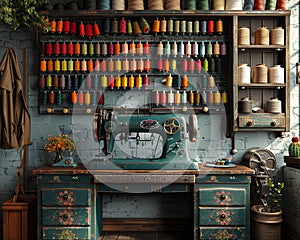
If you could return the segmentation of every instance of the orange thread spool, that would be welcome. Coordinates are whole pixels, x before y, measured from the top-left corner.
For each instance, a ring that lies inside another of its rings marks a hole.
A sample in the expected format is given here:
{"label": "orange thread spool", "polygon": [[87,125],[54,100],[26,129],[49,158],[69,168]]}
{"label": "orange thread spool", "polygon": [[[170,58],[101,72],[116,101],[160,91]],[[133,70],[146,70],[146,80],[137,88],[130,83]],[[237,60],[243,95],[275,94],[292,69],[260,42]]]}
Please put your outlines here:
{"label": "orange thread spool", "polygon": [[276,5],[276,10],[287,10],[286,5],[286,0],[277,0]]}
{"label": "orange thread spool", "polygon": [[158,33],[160,30],[160,21],[157,19],[156,18],[153,22],[152,32],[154,33]]}
{"label": "orange thread spool", "polygon": [[142,55],[143,53],[143,45],[140,41],[137,45],[137,51],[136,49],[137,54]]}
{"label": "orange thread spool", "polygon": [[187,88],[188,86],[188,78],[185,74],[182,78],[181,87],[183,88]]}
{"label": "orange thread spool", "polygon": [[149,72],[151,68],[151,63],[149,59],[146,59],[144,63],[144,70],[147,72]]}
{"label": "orange thread spool", "polygon": [[135,80],[133,75],[132,74],[129,78],[129,88],[133,88],[134,86]]}
{"label": "orange thread spool", "polygon": [[58,20],[56,28],[56,32],[61,33],[62,33],[63,29],[63,22],[60,18],[60,20]]}
{"label": "orange thread spool", "polygon": [[142,58],[139,60],[138,61],[137,65],[137,69],[140,73],[141,72],[144,70],[144,62]]}
{"label": "orange thread spool", "polygon": [[254,8],[252,9],[257,10],[264,10],[264,4],[263,0],[255,0],[254,3]]}
{"label": "orange thread spool", "polygon": [[81,51],[81,47],[79,42],[76,42],[74,46],[74,51],[75,55],[80,55]]}
{"label": "orange thread spool", "polygon": [[139,74],[136,78],[136,86],[137,88],[141,88],[142,86],[142,78]]}
{"label": "orange thread spool", "polygon": [[56,31],[56,22],[53,18],[53,20],[51,20],[50,25],[51,30],[49,30],[53,33],[57,32]]}
{"label": "orange thread spool", "polygon": [[107,68],[107,62],[104,58],[100,64],[100,67],[101,71],[105,72]]}
{"label": "orange thread spool", "polygon": [[170,68],[169,60],[167,59],[165,59],[163,63],[163,69],[165,72],[169,72]]}
{"label": "orange thread spool", "polygon": [[78,103],[77,102],[77,94],[74,90],[72,93],[71,91],[71,102],[74,104]]}
{"label": "orange thread spool", "polygon": [[129,62],[126,58],[124,61],[123,59],[122,65],[122,69],[124,72],[128,72],[129,70]]}
{"label": "orange thread spool", "polygon": [[55,75],[52,79],[52,85],[54,88],[58,88],[59,84],[59,79],[57,75]]}
{"label": "orange thread spool", "polygon": [[100,71],[100,62],[97,58],[94,63],[94,68],[96,71]]}
{"label": "orange thread spool", "polygon": [[49,94],[48,98],[49,104],[54,104],[55,102],[55,95],[53,91],[52,90]]}
{"label": "orange thread spool", "polygon": [[136,44],[133,42],[131,42],[129,46],[129,53],[133,55],[136,54]]}
{"label": "orange thread spool", "polygon": [[120,53],[120,45],[118,41],[117,43],[115,43],[114,47],[115,49],[114,48],[115,55],[119,55]]}
{"label": "orange thread spool", "polygon": [[112,59],[110,59],[110,61],[108,63],[108,70],[109,72],[113,72],[114,70],[114,63]]}
{"label": "orange thread spool", "polygon": [[92,59],[90,59],[87,64],[87,68],[89,72],[90,70],[90,72],[94,70],[94,63]]}
{"label": "orange thread spool", "polygon": [[53,70],[53,62],[50,58],[50,60],[48,60],[47,65],[47,70],[50,72],[54,71]]}
{"label": "orange thread spool", "polygon": [[47,69],[46,65],[47,66],[46,60],[44,59],[40,61],[40,70],[41,72],[45,72]]}
{"label": "orange thread spool", "polygon": [[74,70],[78,72],[80,71],[80,62],[77,58],[74,63]]}
{"label": "orange thread spool", "polygon": [[86,60],[83,59],[81,62],[81,71],[87,71],[87,64]]}

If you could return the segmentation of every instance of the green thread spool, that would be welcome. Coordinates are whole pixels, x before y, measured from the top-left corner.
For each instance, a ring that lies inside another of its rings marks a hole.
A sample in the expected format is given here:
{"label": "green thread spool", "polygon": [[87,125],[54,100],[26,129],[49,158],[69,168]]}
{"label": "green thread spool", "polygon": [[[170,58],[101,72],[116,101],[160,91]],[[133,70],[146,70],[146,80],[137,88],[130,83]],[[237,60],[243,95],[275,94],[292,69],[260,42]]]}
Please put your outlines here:
{"label": "green thread spool", "polygon": [[184,20],[183,19],[180,23],[180,30],[183,36],[185,34],[187,30],[186,27],[186,21]]}
{"label": "green thread spool", "polygon": [[209,41],[207,45],[206,43],[206,55],[209,57],[211,57],[213,53],[213,50],[211,42]]}
{"label": "green thread spool", "polygon": [[58,91],[56,95],[56,103],[57,105],[61,105],[63,101],[63,97],[61,91]]}
{"label": "green thread spool", "polygon": [[89,45],[89,55],[92,56],[94,55],[94,45],[95,44],[91,43]]}
{"label": "green thread spool", "polygon": [[87,55],[87,45],[85,42],[81,44],[81,54],[83,55]]}
{"label": "green thread spool", "polygon": [[150,29],[150,27],[146,19],[142,17],[139,19],[139,23],[143,33],[145,33],[145,34],[149,33]]}
{"label": "green thread spool", "polygon": [[131,21],[129,19],[127,22],[127,33],[128,35],[132,35],[133,34],[133,30]]}
{"label": "green thread spool", "polygon": [[98,102],[98,94],[95,92],[94,91],[91,95],[91,103],[92,105],[96,105]]}
{"label": "green thread spool", "polygon": [[174,29],[173,23],[174,24],[172,19],[169,19],[167,25],[167,30],[170,35],[173,33]]}
{"label": "green thread spool", "polygon": [[72,72],[74,70],[73,66],[74,68],[74,64],[72,59],[71,58],[68,62],[68,71]]}
{"label": "green thread spool", "polygon": [[196,22],[195,20],[193,24],[194,32],[193,30],[194,34],[198,35],[200,31],[200,24],[198,20],[196,20]]}
{"label": "green thread spool", "polygon": [[202,81],[202,88],[205,89],[208,87],[208,82],[207,77],[208,76],[204,75]]}
{"label": "green thread spool", "polygon": [[185,3],[185,10],[196,10],[196,0],[186,0]]}
{"label": "green thread spool", "polygon": [[266,10],[275,10],[276,8],[276,1],[274,0],[267,0],[265,7]]}
{"label": "green thread spool", "polygon": [[209,10],[209,0],[197,0],[196,6],[198,10]]}
{"label": "green thread spool", "polygon": [[99,82],[98,77],[99,76],[95,75],[92,77],[92,85],[94,89],[98,89],[99,85]]}
{"label": "green thread spool", "polygon": [[204,72],[208,72],[209,67],[208,60],[205,58],[203,61],[203,69],[206,71]]}
{"label": "green thread spool", "polygon": [[81,88],[85,88],[85,77],[86,76],[82,75],[81,76],[79,79],[79,87]]}
{"label": "green thread spool", "polygon": [[44,91],[42,94],[42,104],[45,105],[47,104],[48,100],[48,95],[47,91]]}

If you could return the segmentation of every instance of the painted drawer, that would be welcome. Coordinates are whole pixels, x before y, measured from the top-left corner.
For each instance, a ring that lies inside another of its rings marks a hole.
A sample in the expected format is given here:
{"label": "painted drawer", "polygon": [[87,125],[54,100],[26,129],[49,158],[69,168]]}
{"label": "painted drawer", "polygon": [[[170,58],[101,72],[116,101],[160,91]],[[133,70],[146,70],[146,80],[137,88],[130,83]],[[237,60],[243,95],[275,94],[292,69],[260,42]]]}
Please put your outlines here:
{"label": "painted drawer", "polygon": [[89,207],[83,208],[85,207],[80,207],[72,208],[74,207],[64,208],[57,208],[43,207],[42,210],[42,225],[46,225],[50,226],[54,225],[59,226],[59,225],[64,226],[87,226],[91,224],[91,219],[90,214],[91,210]]}
{"label": "painted drawer", "polygon": [[241,207],[229,208],[226,207],[222,208],[199,207],[200,212],[199,213],[199,225],[206,226],[226,226],[235,225],[242,226],[246,224],[246,212],[245,207]]}
{"label": "painted drawer", "polygon": [[49,188],[44,188],[43,187],[41,196],[42,198],[43,206],[90,206],[91,204],[91,189],[87,189],[65,188],[57,188],[53,189]]}
{"label": "painted drawer", "polygon": [[226,175],[208,175],[200,176],[196,178],[196,183],[205,183],[209,184],[220,183],[234,183],[234,184],[238,183],[240,184],[245,183],[249,184],[251,180],[251,176],[249,175],[233,175],[230,174]]}
{"label": "painted drawer", "polygon": [[242,188],[205,188],[201,189],[200,187],[199,192],[199,203],[200,205],[213,206],[245,206],[246,204],[246,190]]}
{"label": "painted drawer", "polygon": [[91,239],[90,234],[90,228],[86,227],[71,227],[67,228],[51,227],[43,227],[42,230],[42,235],[44,240],[60,239],[84,239],[89,240]]}
{"label": "painted drawer", "polygon": [[199,230],[199,239],[212,240],[244,240],[249,239],[249,236],[246,235],[246,229],[242,227],[243,228],[229,228],[231,227],[226,228],[204,227],[200,227]]}
{"label": "painted drawer", "polygon": [[39,183],[92,183],[93,181],[93,177],[90,175],[62,175],[56,174],[58,175],[49,174],[47,175],[39,175],[38,178]]}

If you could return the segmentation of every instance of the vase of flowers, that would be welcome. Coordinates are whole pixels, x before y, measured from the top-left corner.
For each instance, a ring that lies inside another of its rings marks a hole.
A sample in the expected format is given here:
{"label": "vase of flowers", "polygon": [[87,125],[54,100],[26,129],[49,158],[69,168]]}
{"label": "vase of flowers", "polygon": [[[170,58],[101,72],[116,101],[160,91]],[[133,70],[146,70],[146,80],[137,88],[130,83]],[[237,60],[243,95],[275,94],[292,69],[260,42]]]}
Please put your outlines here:
{"label": "vase of flowers", "polygon": [[48,137],[48,143],[44,145],[44,149],[48,152],[55,152],[56,154],[54,161],[55,162],[51,165],[54,166],[74,166],[78,165],[74,162],[73,157],[73,151],[76,150],[76,145],[73,139],[73,138],[66,134],[60,134],[60,135]]}

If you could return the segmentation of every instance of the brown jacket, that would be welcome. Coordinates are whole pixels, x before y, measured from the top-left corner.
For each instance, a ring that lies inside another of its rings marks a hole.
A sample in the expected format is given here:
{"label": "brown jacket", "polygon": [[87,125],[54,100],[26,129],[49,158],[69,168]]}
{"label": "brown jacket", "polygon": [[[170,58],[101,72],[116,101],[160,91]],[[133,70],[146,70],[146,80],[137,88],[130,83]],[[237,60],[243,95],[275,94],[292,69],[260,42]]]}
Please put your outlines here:
{"label": "brown jacket", "polygon": [[30,144],[30,116],[27,104],[24,98],[22,87],[22,79],[16,54],[14,50],[11,48],[7,49],[2,60],[0,64],[0,71],[1,75],[0,80],[0,148],[5,149],[9,149],[16,148],[26,145]]}

